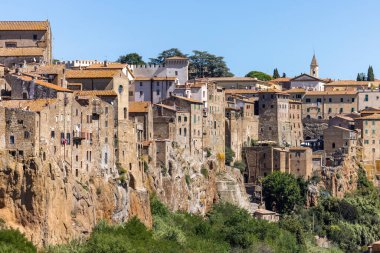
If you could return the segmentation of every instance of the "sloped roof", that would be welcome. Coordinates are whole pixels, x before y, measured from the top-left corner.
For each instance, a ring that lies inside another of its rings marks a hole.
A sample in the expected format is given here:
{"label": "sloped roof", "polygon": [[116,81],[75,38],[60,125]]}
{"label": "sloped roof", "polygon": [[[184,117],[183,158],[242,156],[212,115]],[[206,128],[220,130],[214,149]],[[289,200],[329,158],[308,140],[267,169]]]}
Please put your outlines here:
{"label": "sloped roof", "polygon": [[25,48],[0,48],[0,56],[8,57],[15,56],[43,56],[44,50],[44,48],[32,47],[27,47]]}
{"label": "sloped roof", "polygon": [[269,81],[277,83],[284,82],[289,82],[290,80],[290,78],[282,77],[278,78],[277,78]]}
{"label": "sloped roof", "polygon": [[306,90],[302,88],[295,88],[291,89],[285,91],[288,93],[306,93]]}
{"label": "sloped roof", "polygon": [[17,109],[30,111],[39,112],[41,111],[50,104],[57,102],[57,99],[38,99],[36,100],[6,100],[0,101],[0,107]]}
{"label": "sloped roof", "polygon": [[380,120],[380,114],[376,113],[374,114],[372,114],[370,115],[357,118],[354,120]]}
{"label": "sloped roof", "polygon": [[181,96],[172,95],[172,97],[187,101],[193,103],[198,103],[203,104],[203,102],[201,101],[190,98],[188,98]]}
{"label": "sloped roof", "polygon": [[315,54],[313,54],[313,57],[311,62],[311,66],[318,66],[318,64]]}
{"label": "sloped roof", "polygon": [[316,96],[333,95],[355,95],[359,92],[355,91],[307,91],[306,94],[308,96]]}
{"label": "sloped roof", "polygon": [[139,77],[135,77],[135,81],[151,81],[149,80],[158,81],[166,81],[166,80],[170,81],[174,81],[178,78],[176,77],[169,77],[171,76],[165,77],[149,77],[137,76]]}
{"label": "sloped roof", "polygon": [[284,91],[282,91],[275,89],[267,89],[265,90],[261,90],[257,92],[260,93],[273,93],[285,95],[290,95],[290,94]]}
{"label": "sloped roof", "polygon": [[122,71],[118,70],[119,69],[114,70],[106,69],[108,70],[67,70],[66,73],[66,78],[69,79],[105,79],[112,78],[118,73]]}
{"label": "sloped roof", "polygon": [[169,110],[175,111],[177,110],[173,107],[175,106],[171,106],[164,104],[154,104],[154,106],[158,106]]}
{"label": "sloped roof", "polygon": [[43,31],[48,30],[50,25],[49,21],[0,21],[0,30],[3,31],[19,31],[26,30],[39,31],[37,30]]}
{"label": "sloped roof", "polygon": [[259,92],[255,90],[243,89],[226,89],[225,92],[225,94],[256,94]]}
{"label": "sloped roof", "polygon": [[[72,91],[66,88],[50,83],[46,82],[42,80],[36,79],[34,79],[34,83],[41,86],[58,91],[65,92],[72,92]],[[13,75],[17,78],[26,81],[33,81],[33,78],[29,76],[25,75],[19,76],[17,76]]]}
{"label": "sloped roof", "polygon": [[346,80],[338,80],[324,85],[327,86],[368,86],[370,84],[374,84],[378,86],[379,86],[380,82],[380,81],[364,81]]}
{"label": "sloped roof", "polygon": [[75,91],[74,93],[75,95],[84,96],[117,96],[117,93],[115,91],[111,90],[82,90],[80,91]]}
{"label": "sloped roof", "polygon": [[149,112],[149,108],[151,104],[151,103],[146,101],[143,101],[139,102],[129,102],[129,112],[132,113],[138,113]]}

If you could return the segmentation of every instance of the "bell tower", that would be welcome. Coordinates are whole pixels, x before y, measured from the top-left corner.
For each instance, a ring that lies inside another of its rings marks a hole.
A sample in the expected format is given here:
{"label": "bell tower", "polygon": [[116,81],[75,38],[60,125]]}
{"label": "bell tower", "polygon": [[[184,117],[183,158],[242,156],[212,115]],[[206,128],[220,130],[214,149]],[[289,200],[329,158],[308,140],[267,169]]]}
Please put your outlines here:
{"label": "bell tower", "polygon": [[319,76],[318,72],[319,68],[317,60],[315,55],[314,53],[310,66],[310,75],[314,77],[318,78]]}

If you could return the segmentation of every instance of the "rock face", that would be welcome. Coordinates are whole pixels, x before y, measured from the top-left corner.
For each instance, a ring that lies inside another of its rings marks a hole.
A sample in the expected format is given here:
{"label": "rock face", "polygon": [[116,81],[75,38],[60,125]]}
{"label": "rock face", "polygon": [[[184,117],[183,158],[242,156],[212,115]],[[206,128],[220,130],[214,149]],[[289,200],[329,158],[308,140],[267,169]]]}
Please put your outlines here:
{"label": "rock face", "polygon": [[212,155],[203,161],[199,158],[183,155],[182,150],[174,149],[171,154],[169,162],[170,165],[168,171],[156,170],[149,173],[150,181],[150,187],[157,195],[171,210],[175,211],[180,210],[203,215],[209,211],[213,204],[219,201],[226,201],[248,209],[249,203],[240,172],[229,168],[225,169],[216,156]]}
{"label": "rock face", "polygon": [[88,180],[78,182],[72,174],[62,170],[54,163],[43,163],[38,159],[33,159],[26,161],[18,161],[4,153],[0,153],[0,216],[8,226],[18,228],[30,239],[39,246],[66,242],[74,238],[79,238],[87,236],[98,221],[103,219],[112,222],[119,222],[127,220],[130,216],[138,216],[149,228],[152,224],[149,201],[149,194],[145,191],[136,191],[112,178],[106,178],[101,175],[92,174],[88,175]]}
{"label": "rock face", "polygon": [[218,201],[226,201],[249,209],[248,199],[245,191],[241,174],[238,170],[229,168],[225,169],[216,156],[211,156],[202,161],[190,156],[181,155],[179,150],[175,150],[171,153],[170,162],[170,168],[166,171],[152,167],[144,177],[145,187],[136,189],[129,187],[131,178],[127,177],[121,180],[119,175],[112,176],[93,173],[89,172],[88,177],[77,179],[70,170],[63,169],[52,158],[43,162],[38,158],[27,160],[17,160],[6,153],[0,151],[0,218],[4,220],[7,226],[17,228],[36,244],[40,247],[51,244],[65,243],[73,239],[85,238],[90,234],[93,227],[101,220],[118,223],[125,221],[131,217],[136,216],[148,227],[152,227],[149,195],[154,192],[173,211],[181,210],[202,215],[209,211],[213,204]]}

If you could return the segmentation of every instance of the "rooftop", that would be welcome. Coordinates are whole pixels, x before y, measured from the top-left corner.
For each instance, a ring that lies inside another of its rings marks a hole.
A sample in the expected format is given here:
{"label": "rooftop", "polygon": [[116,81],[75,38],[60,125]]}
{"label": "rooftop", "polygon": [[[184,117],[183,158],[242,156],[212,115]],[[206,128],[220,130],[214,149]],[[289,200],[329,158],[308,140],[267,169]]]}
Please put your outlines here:
{"label": "rooftop", "polygon": [[80,96],[117,96],[116,92],[112,90],[82,90],[80,91],[75,91],[74,94]]}
{"label": "rooftop", "polygon": [[0,101],[0,107],[9,108],[19,109],[21,110],[39,112],[41,111],[50,104],[56,103],[57,99],[38,99],[36,100],[6,100]]}
{"label": "rooftop", "polygon": [[120,70],[116,69],[111,69],[113,70],[108,69],[106,70],[67,70],[66,73],[66,78],[69,79],[108,79],[112,78],[117,74],[121,72]]}
{"label": "rooftop", "polygon": [[373,114],[366,116],[356,118],[355,120],[380,120],[380,114],[376,113],[374,114]]}
{"label": "rooftop", "polygon": [[[72,91],[66,88],[50,83],[46,82],[42,80],[36,79],[34,79],[34,83],[41,86],[58,91],[67,92],[72,92]],[[14,76],[24,81],[33,81],[33,78],[29,76],[24,75],[20,76]]]}
{"label": "rooftop", "polygon": [[255,90],[243,89],[226,89],[225,92],[225,94],[256,94],[259,92]]}
{"label": "rooftop", "polygon": [[155,106],[158,106],[169,110],[176,111],[176,110],[173,106],[165,105],[167,104],[163,104],[159,103],[161,104],[155,104]]}
{"label": "rooftop", "polygon": [[201,101],[190,98],[185,97],[181,96],[172,95],[172,97],[187,101],[192,103],[196,103],[203,104],[203,102]]}
{"label": "rooftop", "polygon": [[306,93],[306,90],[302,88],[292,88],[294,89],[286,90],[287,93]]}
{"label": "rooftop", "polygon": [[359,92],[355,91],[308,91],[307,90],[306,95],[310,96],[331,95],[355,95]]}
{"label": "rooftop", "polygon": [[380,82],[380,81],[364,81],[346,80],[338,80],[324,85],[327,86],[368,86],[370,84],[374,84],[378,86],[379,86]]}
{"label": "rooftop", "polygon": [[0,48],[0,56],[10,57],[11,56],[42,56],[44,52],[44,48],[32,47],[27,47],[25,48]]}
{"label": "rooftop", "polygon": [[20,31],[25,30],[25,31],[29,30],[34,31],[45,31],[49,29],[49,21],[0,21],[0,30],[3,31]]}
{"label": "rooftop", "polygon": [[150,102],[143,101],[141,102],[129,102],[129,112],[132,113],[141,113],[148,112],[151,104]]}
{"label": "rooftop", "polygon": [[150,80],[155,81],[174,81],[178,78],[176,77],[169,77],[171,76],[165,77],[149,77],[137,76],[139,77],[135,77],[135,81],[152,81]]}

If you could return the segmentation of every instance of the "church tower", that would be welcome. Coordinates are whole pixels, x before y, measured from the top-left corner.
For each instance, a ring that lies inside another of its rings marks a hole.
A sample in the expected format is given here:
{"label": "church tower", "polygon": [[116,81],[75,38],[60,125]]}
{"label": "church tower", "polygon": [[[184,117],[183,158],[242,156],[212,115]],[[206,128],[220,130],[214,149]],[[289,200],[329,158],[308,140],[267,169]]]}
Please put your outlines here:
{"label": "church tower", "polygon": [[319,77],[318,72],[319,69],[317,61],[315,54],[314,53],[310,66],[310,75],[317,78]]}

